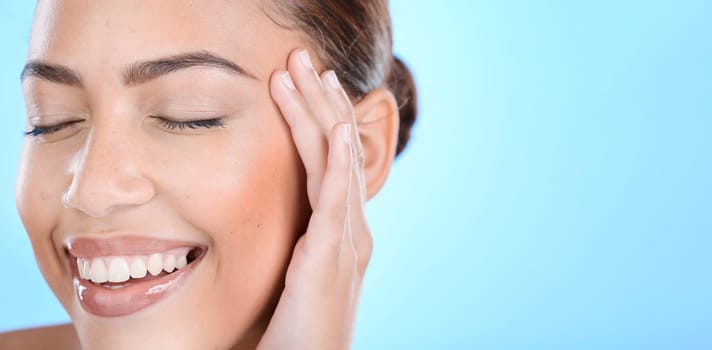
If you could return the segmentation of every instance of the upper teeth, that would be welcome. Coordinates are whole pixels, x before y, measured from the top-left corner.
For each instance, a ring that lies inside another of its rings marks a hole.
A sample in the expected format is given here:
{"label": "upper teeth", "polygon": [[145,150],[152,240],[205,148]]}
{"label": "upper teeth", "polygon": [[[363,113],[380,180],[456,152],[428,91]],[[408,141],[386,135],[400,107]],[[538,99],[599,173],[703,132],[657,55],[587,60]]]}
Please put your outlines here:
{"label": "upper teeth", "polygon": [[99,283],[112,282],[117,283],[124,282],[132,278],[143,278],[149,273],[154,276],[158,275],[164,270],[169,273],[182,268],[187,265],[187,258],[190,248],[180,248],[162,253],[156,253],[146,256],[106,256],[90,258],[77,258],[77,265],[79,276],[83,279],[90,280],[95,283]]}

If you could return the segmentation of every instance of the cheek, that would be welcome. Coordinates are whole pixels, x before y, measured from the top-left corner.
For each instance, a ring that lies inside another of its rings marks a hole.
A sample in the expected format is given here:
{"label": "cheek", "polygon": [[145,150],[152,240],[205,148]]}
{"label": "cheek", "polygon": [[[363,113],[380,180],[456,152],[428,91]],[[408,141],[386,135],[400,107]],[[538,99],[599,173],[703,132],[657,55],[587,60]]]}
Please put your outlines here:
{"label": "cheek", "polygon": [[[295,241],[304,228],[306,202],[305,181],[300,159],[294,147],[288,129],[279,125],[264,128],[256,125],[250,128],[250,132],[235,131],[224,138],[213,138],[214,144],[196,145],[191,152],[164,158],[163,178],[170,181],[154,181],[166,185],[156,192],[166,194],[166,198],[177,211],[179,216],[208,239],[210,252],[206,263],[215,267],[210,300],[201,312],[208,312],[207,319],[220,320],[217,327],[239,324],[241,320],[257,318],[282,282]],[[234,312],[225,312],[226,306]]]}
{"label": "cheek", "polygon": [[295,228],[293,224],[301,210],[304,180],[300,161],[292,143],[288,129],[280,127],[265,128],[258,125],[250,125],[244,128],[229,130],[216,137],[209,137],[194,143],[190,147],[172,148],[176,151],[166,152],[165,144],[160,152],[153,153],[161,157],[154,164],[153,179],[159,199],[170,202],[170,206],[176,209],[180,216],[211,236],[214,241],[237,238],[250,240],[260,236],[258,232],[276,230],[288,237]]}
{"label": "cheek", "polygon": [[18,211],[29,236],[32,241],[47,241],[50,237],[52,229],[58,224],[58,220],[63,209],[61,199],[63,191],[68,188],[72,180],[69,170],[71,159],[76,152],[77,143],[67,143],[60,145],[41,144],[35,143],[27,139],[23,145],[16,182],[16,203]]}
{"label": "cheek", "polygon": [[62,283],[62,276],[69,274],[68,269],[57,254],[57,250],[52,235],[62,208],[60,198],[63,190],[68,186],[70,179],[60,174],[66,174],[66,158],[60,157],[55,153],[26,141],[24,145],[17,177],[16,198],[16,204],[18,212],[31,242],[37,262],[39,268],[50,287],[65,306],[72,296],[71,286]]}

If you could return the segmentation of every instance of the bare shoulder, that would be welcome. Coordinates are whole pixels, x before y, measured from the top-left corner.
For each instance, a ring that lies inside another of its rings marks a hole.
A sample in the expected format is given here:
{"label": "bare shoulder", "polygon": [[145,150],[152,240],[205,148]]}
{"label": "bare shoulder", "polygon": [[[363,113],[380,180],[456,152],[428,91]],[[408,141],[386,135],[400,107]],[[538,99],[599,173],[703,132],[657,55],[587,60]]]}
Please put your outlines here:
{"label": "bare shoulder", "polygon": [[42,327],[13,331],[4,333],[0,333],[0,350],[23,349],[28,349],[79,350],[80,346],[78,340],[74,327],[70,324]]}

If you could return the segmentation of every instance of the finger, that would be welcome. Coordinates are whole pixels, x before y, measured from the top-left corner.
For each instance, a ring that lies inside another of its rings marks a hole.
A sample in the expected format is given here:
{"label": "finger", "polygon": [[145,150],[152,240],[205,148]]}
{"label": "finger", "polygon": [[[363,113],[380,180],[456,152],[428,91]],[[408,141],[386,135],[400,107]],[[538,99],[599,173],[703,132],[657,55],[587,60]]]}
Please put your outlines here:
{"label": "finger", "polygon": [[327,71],[322,74],[322,81],[324,81],[330,99],[341,117],[341,120],[350,122],[352,125],[352,148],[354,152],[354,157],[356,164],[354,169],[358,178],[360,191],[359,196],[360,200],[365,203],[366,197],[366,193],[364,169],[364,154],[354,108],[352,103],[334,71]]}
{"label": "finger", "polygon": [[351,149],[351,123],[337,123],[330,133],[329,138],[329,153],[326,171],[324,175],[317,206],[312,215],[306,236],[307,249],[324,253],[330,256],[338,254],[348,230],[352,228],[350,224],[352,187],[354,182]]}
{"label": "finger", "polygon": [[270,80],[270,90],[273,98],[289,125],[298,152],[303,162],[307,178],[307,193],[312,208],[316,207],[320,190],[322,179],[326,166],[328,145],[321,125],[313,116],[302,95],[297,89],[288,71],[276,70]]}
{"label": "finger", "polygon": [[365,198],[366,194],[362,163],[358,160],[359,154],[357,141],[358,137],[354,140],[353,135],[358,135],[358,132],[352,132],[352,141],[350,145],[350,158],[351,164],[349,190],[349,209],[345,220],[341,246],[340,260],[345,261],[344,266],[350,266],[363,275],[371,257],[373,243],[372,238],[365,215]]}
{"label": "finger", "polygon": [[[355,124],[356,122],[353,105],[345,90],[343,88],[336,74],[332,69],[321,73],[321,79],[324,84],[326,91],[326,93],[334,108],[339,116],[341,121],[349,122]],[[352,141],[356,141],[353,138]]]}
{"label": "finger", "polygon": [[341,269],[346,269],[363,274],[370,259],[372,248],[372,238],[366,222],[358,185],[353,152],[351,123],[337,123],[330,134],[328,161],[317,206],[312,215],[305,237],[305,250],[322,258],[316,261],[340,262],[336,265]]}
{"label": "finger", "polygon": [[315,69],[307,50],[301,49],[296,49],[290,56],[288,62],[288,69],[294,80],[296,86],[304,98],[307,105],[321,125],[324,135],[328,134],[337,122],[342,121],[339,114],[330,98],[328,90]]}
{"label": "finger", "polygon": [[353,273],[363,276],[370,260],[372,249],[372,237],[365,218],[355,166],[352,136],[352,127],[350,123],[341,122],[336,125],[330,134],[329,155],[327,166],[317,207],[314,212],[305,236],[305,249],[319,257],[316,261],[325,261],[331,264],[336,263],[335,267],[349,276]]}
{"label": "finger", "polygon": [[345,116],[344,120],[348,120],[351,124],[351,136],[350,159],[352,163],[351,170],[352,179],[349,190],[350,194],[350,209],[345,220],[344,237],[342,238],[340,259],[345,260],[352,259],[350,265],[347,260],[346,266],[355,266],[360,274],[364,274],[371,257],[373,244],[372,237],[365,218],[365,210],[366,190],[364,170],[364,157],[363,150],[360,140],[360,135],[352,102],[340,83],[334,71],[328,71],[322,74],[322,80],[325,84],[331,100],[341,116]]}

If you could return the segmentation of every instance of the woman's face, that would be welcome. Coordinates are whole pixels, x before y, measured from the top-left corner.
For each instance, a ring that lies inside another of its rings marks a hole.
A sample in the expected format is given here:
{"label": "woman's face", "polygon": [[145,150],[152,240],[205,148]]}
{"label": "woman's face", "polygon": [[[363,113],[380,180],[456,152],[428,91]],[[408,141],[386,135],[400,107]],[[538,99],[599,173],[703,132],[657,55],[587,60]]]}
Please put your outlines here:
{"label": "woman's face", "polygon": [[[285,66],[289,50],[306,46],[297,32],[286,31],[271,21],[259,1],[184,1],[44,0],[38,4],[23,87],[27,110],[27,130],[34,134],[25,138],[18,179],[17,205],[43,275],[71,317],[84,346],[95,348],[222,348],[251,333],[259,334],[279,293],[292,248],[308,217],[303,170],[287,126],[269,94],[268,79],[274,69]],[[174,271],[172,260],[181,268]]]}

